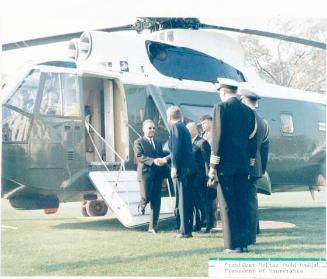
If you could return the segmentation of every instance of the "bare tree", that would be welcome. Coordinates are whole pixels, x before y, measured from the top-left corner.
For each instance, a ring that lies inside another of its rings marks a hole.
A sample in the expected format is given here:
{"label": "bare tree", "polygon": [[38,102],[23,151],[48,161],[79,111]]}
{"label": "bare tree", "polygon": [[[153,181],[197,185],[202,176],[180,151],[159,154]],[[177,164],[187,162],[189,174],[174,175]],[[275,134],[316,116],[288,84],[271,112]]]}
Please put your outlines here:
{"label": "bare tree", "polygon": [[[272,39],[262,39],[258,37],[247,35],[239,36],[239,41],[243,46],[245,50],[246,63],[254,67],[261,78],[267,81],[267,82],[308,91],[313,91],[321,93],[326,93],[327,82],[326,79],[326,50],[323,50],[283,41],[275,41]],[[323,42],[327,42],[327,18],[322,19],[309,19],[304,21],[296,20],[274,20],[273,24],[274,28],[273,32],[306,38]]]}

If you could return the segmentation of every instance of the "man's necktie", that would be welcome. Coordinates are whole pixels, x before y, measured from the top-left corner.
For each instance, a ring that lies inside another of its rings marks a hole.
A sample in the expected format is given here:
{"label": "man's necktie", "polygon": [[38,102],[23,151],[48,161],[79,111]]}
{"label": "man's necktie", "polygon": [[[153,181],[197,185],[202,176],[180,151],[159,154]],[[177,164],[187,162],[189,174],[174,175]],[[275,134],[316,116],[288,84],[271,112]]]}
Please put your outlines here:
{"label": "man's necktie", "polygon": [[150,138],[150,142],[154,149],[155,150],[156,149],[152,138]]}

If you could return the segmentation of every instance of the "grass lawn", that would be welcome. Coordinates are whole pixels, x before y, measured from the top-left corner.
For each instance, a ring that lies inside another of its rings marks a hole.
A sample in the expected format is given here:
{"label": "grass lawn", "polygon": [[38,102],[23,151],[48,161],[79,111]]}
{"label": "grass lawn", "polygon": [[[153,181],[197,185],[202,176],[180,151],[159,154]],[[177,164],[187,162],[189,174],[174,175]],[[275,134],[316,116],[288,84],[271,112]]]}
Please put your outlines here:
{"label": "grass lawn", "polygon": [[[146,226],[135,229],[125,229],[111,213],[105,217],[91,218],[80,218],[80,203],[72,203],[62,204],[57,214],[51,215],[44,215],[42,210],[32,211],[19,211],[11,208],[8,202],[2,199],[1,256],[1,276],[158,276],[207,276],[208,268],[208,257],[235,257],[221,252],[223,248],[222,232],[211,234],[194,233],[193,239],[175,239],[175,220],[162,222],[160,233],[156,235],[148,234]],[[268,196],[259,195],[260,213],[260,219],[289,222],[295,224],[296,228],[262,230],[262,234],[258,237],[257,244],[251,247],[250,253],[237,254],[237,257],[306,257],[311,258],[326,257],[325,239],[326,235],[326,221],[325,192],[316,193],[316,200],[312,200],[309,192],[296,192],[292,193],[279,193]]]}

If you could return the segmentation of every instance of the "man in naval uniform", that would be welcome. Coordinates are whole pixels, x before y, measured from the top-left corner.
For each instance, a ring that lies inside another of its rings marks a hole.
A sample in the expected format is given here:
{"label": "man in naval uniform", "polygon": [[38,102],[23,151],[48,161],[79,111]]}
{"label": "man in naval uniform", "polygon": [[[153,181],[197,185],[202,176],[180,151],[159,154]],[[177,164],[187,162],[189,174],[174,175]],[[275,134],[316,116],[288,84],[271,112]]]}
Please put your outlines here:
{"label": "man in naval uniform", "polygon": [[145,120],[143,123],[143,128],[144,136],[138,139],[134,143],[134,149],[138,162],[137,171],[140,188],[141,199],[139,205],[139,209],[143,215],[144,214],[146,205],[150,203],[151,212],[150,217],[149,232],[155,234],[157,233],[158,229],[159,216],[161,203],[161,187],[164,176],[164,168],[161,159],[164,155],[161,143],[154,138],[155,132],[155,126],[152,120]]}
{"label": "man in naval uniform", "polygon": [[230,79],[218,78],[219,85],[218,89],[222,103],[216,104],[214,107],[212,131],[212,150],[210,160],[209,183],[213,183],[218,176],[219,183],[217,189],[223,227],[224,245],[224,252],[231,252],[240,253],[247,250],[248,238],[248,220],[247,202],[248,178],[250,167],[254,165],[255,161],[256,147],[256,124],[254,112],[249,108],[240,102],[236,96],[238,85],[236,81]]}
{"label": "man in naval uniform", "polygon": [[248,196],[249,212],[249,245],[256,243],[256,235],[259,231],[258,204],[256,184],[259,178],[265,173],[268,159],[269,145],[269,141],[268,137],[269,133],[269,127],[267,121],[262,118],[255,110],[257,106],[257,101],[261,98],[254,92],[246,89],[242,89],[240,93],[241,95],[241,101],[255,112],[255,114],[257,125],[257,148],[254,167],[250,169],[250,174]]}

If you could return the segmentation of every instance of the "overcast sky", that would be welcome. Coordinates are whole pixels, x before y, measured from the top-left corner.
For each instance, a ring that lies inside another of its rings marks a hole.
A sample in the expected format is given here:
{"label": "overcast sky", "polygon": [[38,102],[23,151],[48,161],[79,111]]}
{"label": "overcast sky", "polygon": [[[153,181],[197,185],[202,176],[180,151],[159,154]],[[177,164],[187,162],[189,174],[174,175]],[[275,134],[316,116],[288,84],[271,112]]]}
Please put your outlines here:
{"label": "overcast sky", "polygon": [[[311,0],[310,5],[301,3],[297,1],[275,0],[266,1],[262,0],[233,1],[203,0],[123,0],[112,1],[106,0],[59,0],[1,0],[0,5],[1,16],[0,20],[0,41],[4,43],[52,35],[92,29],[123,25],[135,22],[136,16],[165,16],[198,17],[202,22],[233,27],[266,30],[270,20],[277,17],[281,18],[300,17],[325,17],[324,0]],[[16,67],[22,64],[27,60],[42,58],[49,56],[61,56],[65,49],[62,45],[46,47],[38,47],[3,53],[1,59],[1,72],[10,72]]]}

